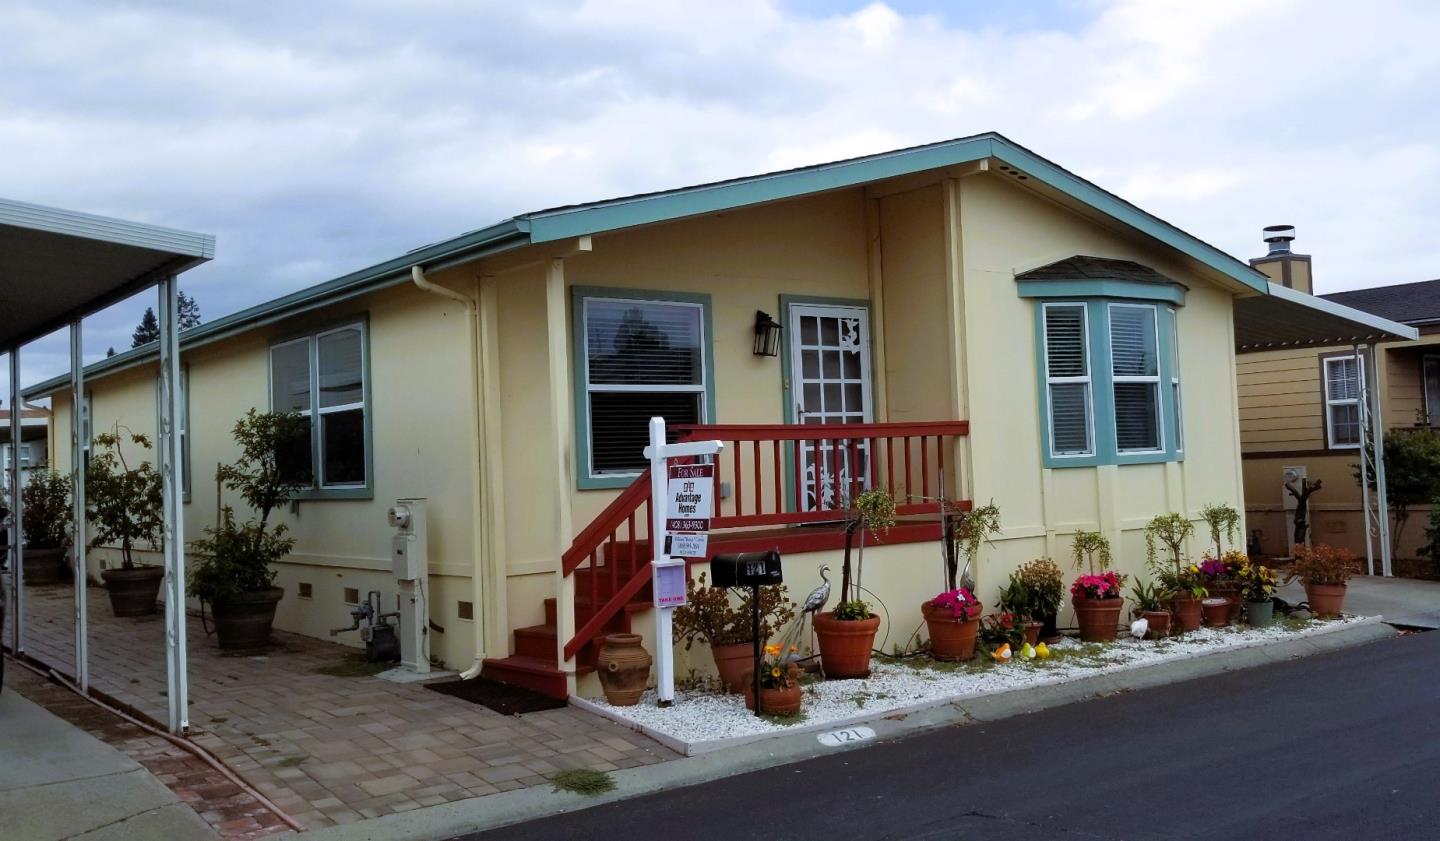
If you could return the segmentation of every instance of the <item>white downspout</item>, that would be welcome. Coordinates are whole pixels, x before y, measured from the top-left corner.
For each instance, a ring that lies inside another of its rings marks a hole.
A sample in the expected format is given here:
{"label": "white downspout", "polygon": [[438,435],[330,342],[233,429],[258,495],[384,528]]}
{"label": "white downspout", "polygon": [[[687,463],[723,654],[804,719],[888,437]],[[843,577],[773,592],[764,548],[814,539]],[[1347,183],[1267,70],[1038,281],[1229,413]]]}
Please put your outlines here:
{"label": "white downspout", "polygon": [[472,514],[472,543],[478,564],[472,571],[472,604],[476,615],[472,623],[475,630],[475,660],[471,667],[460,674],[463,679],[471,679],[479,675],[485,656],[485,622],[482,580],[483,571],[492,561],[484,547],[482,528],[483,507],[481,498],[482,484],[480,458],[481,414],[482,410],[478,353],[478,304],[473,298],[448,288],[429,282],[421,265],[416,264],[411,269],[413,283],[418,289],[463,303],[466,309],[467,321],[469,380],[472,393],[473,421],[470,439],[471,455],[470,459],[471,489],[474,510]]}

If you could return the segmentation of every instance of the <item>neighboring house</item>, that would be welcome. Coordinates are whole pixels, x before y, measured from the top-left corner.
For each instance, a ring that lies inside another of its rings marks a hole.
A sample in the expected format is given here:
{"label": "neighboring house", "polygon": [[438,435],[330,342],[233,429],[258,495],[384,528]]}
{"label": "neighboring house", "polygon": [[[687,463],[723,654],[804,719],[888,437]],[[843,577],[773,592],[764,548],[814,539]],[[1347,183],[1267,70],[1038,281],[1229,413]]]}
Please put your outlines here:
{"label": "neighboring house", "polygon": [[[1122,572],[1143,571],[1143,525],[1159,512],[1180,511],[1193,518],[1207,502],[1242,506],[1234,346],[1254,339],[1231,318],[1243,306],[1286,315],[1279,339],[1315,338],[1305,297],[1276,299],[1263,274],[997,135],[988,134],[812,167],[522,215],[187,331],[181,340],[187,376],[188,537],[216,520],[213,465],[234,458],[229,427],[249,407],[295,410],[312,418],[312,446],[294,457],[317,478],[287,519],[299,544],[280,572],[279,627],[319,636],[347,621],[350,604],[370,589],[394,597],[386,511],[396,497],[428,498],[430,555],[423,593],[434,625],[431,653],[460,668],[485,655],[485,673],[563,696],[586,671],[596,633],[629,626],[648,636],[648,481],[641,476],[647,419],[659,414],[691,436],[726,440],[712,550],[781,547],[792,598],[804,598],[824,563],[838,574],[842,536],[833,507],[864,485],[892,489],[910,518],[864,551],[864,583],[886,621],[880,645],[904,645],[943,578],[936,522],[939,498],[997,502],[1005,527],[976,570],[982,599],[992,606],[1010,570],[1046,554],[1068,566],[1070,535],[1082,528],[1110,536]],[[154,428],[154,351],[143,347],[90,366],[85,381],[96,427]],[[68,440],[71,411],[64,377],[26,390],[53,399],[58,440]],[[769,356],[772,320],[782,329]]]}
{"label": "neighboring house", "polygon": [[[1286,478],[1303,476],[1324,486],[1309,499],[1310,540],[1345,547],[1363,556],[1367,550],[1362,488],[1355,477],[1361,454],[1361,378],[1375,383],[1373,401],[1383,430],[1440,426],[1440,279],[1320,295],[1321,299],[1412,326],[1418,330],[1418,340],[1385,342],[1356,354],[1354,344],[1339,337],[1325,346],[1244,353],[1238,361],[1248,526],[1264,554],[1285,555],[1292,549],[1295,499],[1284,490]],[[1292,252],[1293,229],[1266,231],[1274,236],[1270,254],[1250,262],[1277,282],[1308,294],[1312,291],[1311,257]],[[1424,508],[1413,515],[1397,546],[1398,557],[1414,557],[1424,537]],[[1379,535],[1368,542],[1380,572]]]}
{"label": "neighboring house", "polygon": [[[48,467],[48,446],[50,415],[47,410],[27,407],[21,413],[21,438],[18,450],[19,463],[23,481],[28,481],[29,474],[36,470],[42,470]],[[17,451],[11,440],[10,409],[0,409],[0,474],[7,477],[15,462]]]}

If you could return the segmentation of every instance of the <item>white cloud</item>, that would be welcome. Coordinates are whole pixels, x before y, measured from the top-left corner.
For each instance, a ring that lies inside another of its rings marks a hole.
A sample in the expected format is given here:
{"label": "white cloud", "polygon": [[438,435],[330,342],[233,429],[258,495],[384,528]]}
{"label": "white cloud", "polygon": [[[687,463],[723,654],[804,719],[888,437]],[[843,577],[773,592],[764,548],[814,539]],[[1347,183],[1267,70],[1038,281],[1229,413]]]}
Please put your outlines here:
{"label": "white cloud", "polygon": [[[594,2],[511,3],[438,0],[400,4],[368,0],[287,4],[14,0],[0,7],[0,186],[6,196],[217,233],[219,259],[182,280],[212,318],[520,211],[789,167],[995,129],[1241,257],[1258,253],[1262,224],[1295,223],[1323,291],[1440,276],[1432,232],[1440,222],[1440,203],[1427,188],[1439,168],[1440,6],[1415,0],[1378,0],[1361,9],[1337,1],[1054,0],[1055,14],[998,7],[976,25],[962,13],[913,15],[881,2],[847,2],[828,14],[798,14],[776,0],[712,3]],[[86,348],[94,356],[124,341],[145,303],[140,300],[91,321]],[[64,370],[62,338],[36,347],[25,364],[28,382]]]}

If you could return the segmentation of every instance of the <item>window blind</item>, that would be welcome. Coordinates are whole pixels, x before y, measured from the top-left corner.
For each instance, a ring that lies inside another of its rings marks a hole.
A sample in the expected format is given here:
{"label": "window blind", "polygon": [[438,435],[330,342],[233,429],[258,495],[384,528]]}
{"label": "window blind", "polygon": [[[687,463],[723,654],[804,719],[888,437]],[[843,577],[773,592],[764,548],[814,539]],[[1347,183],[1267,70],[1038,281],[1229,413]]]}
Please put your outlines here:
{"label": "window blind", "polygon": [[1094,452],[1091,438],[1090,391],[1085,309],[1083,305],[1045,307],[1045,344],[1052,450],[1057,455],[1080,455]]}
{"label": "window blind", "polygon": [[1159,350],[1155,306],[1111,305],[1109,309],[1111,352],[1117,449],[1122,452],[1159,450],[1161,446],[1160,415]]}

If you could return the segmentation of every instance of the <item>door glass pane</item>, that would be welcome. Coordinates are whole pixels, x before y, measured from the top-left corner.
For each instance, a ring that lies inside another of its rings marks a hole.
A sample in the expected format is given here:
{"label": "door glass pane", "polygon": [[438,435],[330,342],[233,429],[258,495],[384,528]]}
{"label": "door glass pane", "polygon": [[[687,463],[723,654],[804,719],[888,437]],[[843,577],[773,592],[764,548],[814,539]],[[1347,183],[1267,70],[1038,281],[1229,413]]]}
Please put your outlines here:
{"label": "door glass pane", "polygon": [[847,382],[844,386],[844,408],[847,413],[863,415],[864,401],[864,386],[858,382]]}
{"label": "door glass pane", "polygon": [[802,366],[802,376],[807,379],[817,379],[821,376],[819,360],[819,352],[814,350],[801,350]]}
{"label": "door glass pane", "polygon": [[362,334],[360,328],[354,327],[324,335],[318,339],[320,406],[324,408],[361,403],[363,399],[362,369]]}
{"label": "door glass pane", "polygon": [[839,379],[841,375],[840,352],[836,350],[827,350],[823,352],[823,376],[827,379]]}
{"label": "door glass pane", "polygon": [[816,317],[808,316],[804,316],[800,318],[801,331],[800,329],[801,342],[806,345],[814,345],[818,344],[819,335],[818,320]]}
{"label": "door glass pane", "polygon": [[309,354],[308,341],[300,341],[272,347],[271,354],[272,409],[278,412],[295,411],[305,412],[311,409]]}
{"label": "door glass pane", "polygon": [[828,317],[821,319],[820,340],[824,345],[833,347],[839,344],[839,324],[837,319]]}
{"label": "door glass pane", "polygon": [[323,481],[325,485],[363,484],[365,480],[364,445],[364,417],[362,408],[321,414],[322,431]]}
{"label": "door glass pane", "polygon": [[826,383],[824,386],[824,411],[828,414],[843,412],[843,401],[840,383]]}

